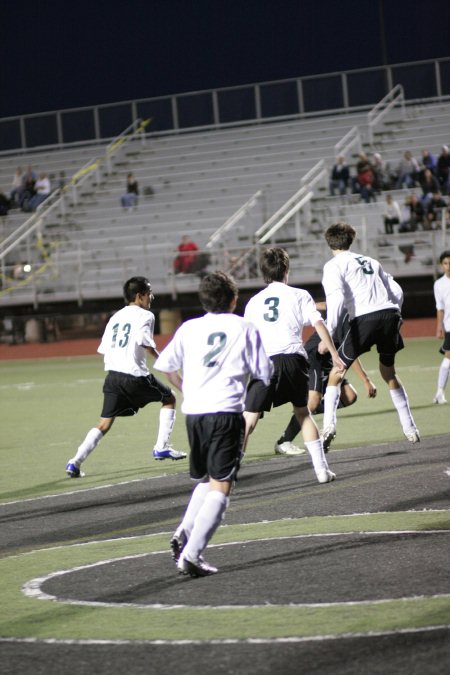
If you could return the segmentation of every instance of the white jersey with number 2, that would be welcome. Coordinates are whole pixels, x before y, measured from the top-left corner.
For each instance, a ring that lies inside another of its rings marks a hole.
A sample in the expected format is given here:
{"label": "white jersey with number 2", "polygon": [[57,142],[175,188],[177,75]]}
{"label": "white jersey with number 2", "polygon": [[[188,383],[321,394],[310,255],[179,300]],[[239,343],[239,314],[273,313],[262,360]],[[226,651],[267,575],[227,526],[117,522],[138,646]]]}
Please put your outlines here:
{"label": "white jersey with number 2", "polygon": [[267,385],[273,372],[273,365],[265,353],[259,334],[253,326],[239,316],[229,313],[208,313],[202,317],[187,321],[179,327],[170,343],[165,347],[154,364],[154,368],[163,372],[174,372],[182,370],[183,386],[183,396],[182,411],[186,414],[204,414],[220,412],[243,412],[248,378],[262,379]]}

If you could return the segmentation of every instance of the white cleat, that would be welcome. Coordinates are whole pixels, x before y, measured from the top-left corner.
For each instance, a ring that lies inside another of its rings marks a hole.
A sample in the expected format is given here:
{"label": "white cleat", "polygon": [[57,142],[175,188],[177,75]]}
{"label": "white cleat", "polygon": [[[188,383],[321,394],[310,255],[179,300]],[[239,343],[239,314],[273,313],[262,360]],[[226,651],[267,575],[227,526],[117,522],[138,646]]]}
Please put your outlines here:
{"label": "white cleat", "polygon": [[332,441],[336,438],[336,428],[332,423],[330,425],[323,429],[321,433],[321,437],[323,445],[323,449],[326,454],[328,452]]}
{"label": "white cleat", "polygon": [[316,474],[318,482],[322,484],[330,482],[335,480],[336,476],[336,474],[330,470],[328,469],[319,470]]}
{"label": "white cleat", "polygon": [[286,441],[282,443],[275,443],[274,450],[276,454],[288,455],[293,456],[301,455],[306,453],[306,450],[304,448],[300,448],[296,446],[291,442]]}
{"label": "white cleat", "polygon": [[187,559],[181,556],[177,562],[177,566],[179,573],[184,575],[188,575],[192,577],[198,577],[209,576],[218,572],[218,569],[212,565],[208,563],[200,556],[195,562]]}
{"label": "white cleat", "polygon": [[420,442],[420,435],[418,429],[414,427],[414,428],[404,432],[405,436],[410,443],[416,443]]}
{"label": "white cleat", "polygon": [[435,404],[437,404],[442,405],[447,403],[447,401],[444,394],[439,393],[434,397],[433,402]]}

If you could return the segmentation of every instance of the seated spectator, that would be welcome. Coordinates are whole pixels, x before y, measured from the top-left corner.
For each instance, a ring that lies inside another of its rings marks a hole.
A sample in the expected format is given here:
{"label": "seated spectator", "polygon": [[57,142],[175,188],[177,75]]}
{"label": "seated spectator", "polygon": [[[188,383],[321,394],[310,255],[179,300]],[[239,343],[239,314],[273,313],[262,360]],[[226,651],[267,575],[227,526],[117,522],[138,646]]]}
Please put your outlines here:
{"label": "seated spectator", "polygon": [[373,168],[365,152],[359,153],[359,158],[356,167],[356,176],[353,180],[353,191],[360,194],[361,198],[368,204],[371,200],[376,201],[376,197],[373,184],[375,179],[374,175]]}
{"label": "seated spectator", "polygon": [[423,148],[422,152],[421,169],[421,174],[426,170],[424,169],[429,169],[434,176],[436,174],[437,166],[437,160],[436,156],[429,151]]}
{"label": "seated spectator", "polygon": [[24,187],[23,182],[23,171],[21,167],[17,167],[12,181],[10,194],[11,208],[18,208],[22,200],[22,195]]}
{"label": "seated spectator", "polygon": [[347,191],[349,181],[350,173],[349,169],[345,162],[345,158],[342,156],[338,156],[336,162],[332,168],[329,187],[331,196],[335,196],[335,192],[337,189],[341,196],[345,195]]}
{"label": "seated spectator", "polygon": [[36,193],[35,187],[36,179],[36,175],[30,166],[29,166],[23,176],[22,181],[22,194],[21,198],[20,207],[23,211],[31,211],[30,201]]}
{"label": "seated spectator", "polygon": [[386,234],[393,234],[394,230],[393,226],[400,224],[402,218],[401,211],[400,207],[397,201],[394,200],[391,194],[386,195],[386,202],[385,204],[383,216],[385,231]]}
{"label": "seated spectator", "polygon": [[425,211],[422,203],[416,194],[412,193],[405,201],[405,205],[408,210],[408,218],[403,221],[399,229],[399,232],[414,232],[424,225]]}
{"label": "seated spectator", "polygon": [[424,207],[427,208],[430,201],[432,197],[433,193],[440,191],[439,180],[435,177],[430,169],[426,168],[422,172],[419,180],[422,191],[422,202]]}
{"label": "seated spectator", "polygon": [[420,170],[418,162],[412,155],[411,151],[405,151],[404,155],[398,166],[397,173],[396,188],[400,189],[405,185],[407,188],[414,187],[418,178]]}
{"label": "seated spectator", "polygon": [[442,148],[441,154],[439,155],[437,163],[437,177],[439,181],[442,194],[450,194],[450,154],[448,146],[444,145]]}
{"label": "seated spectator", "polygon": [[443,210],[447,210],[448,204],[442,196],[440,192],[436,191],[432,196],[428,204],[424,224],[424,229],[430,230],[433,229],[437,229],[441,224]]}
{"label": "seated spectator", "polygon": [[173,265],[175,274],[184,273],[182,274],[191,273],[197,271],[197,256],[198,246],[190,239],[189,235],[184,235],[180,243],[177,248],[179,254],[175,259]]}
{"label": "seated spectator", "polygon": [[376,192],[380,193],[381,191],[391,189],[391,177],[389,164],[383,160],[380,153],[374,153],[373,158],[372,164],[372,168],[374,175],[374,183],[373,185]]}
{"label": "seated spectator", "polygon": [[137,207],[138,203],[138,198],[139,192],[138,183],[132,172],[127,175],[126,188],[126,192],[122,195],[121,200],[122,207],[130,210]]}
{"label": "seated spectator", "polygon": [[35,194],[30,198],[29,203],[29,208],[33,211],[48,197],[51,191],[51,187],[49,179],[47,173],[41,172],[34,186]]}
{"label": "seated spectator", "polygon": [[8,215],[9,210],[11,207],[11,202],[10,200],[3,191],[4,190],[0,189],[0,216],[4,216]]}

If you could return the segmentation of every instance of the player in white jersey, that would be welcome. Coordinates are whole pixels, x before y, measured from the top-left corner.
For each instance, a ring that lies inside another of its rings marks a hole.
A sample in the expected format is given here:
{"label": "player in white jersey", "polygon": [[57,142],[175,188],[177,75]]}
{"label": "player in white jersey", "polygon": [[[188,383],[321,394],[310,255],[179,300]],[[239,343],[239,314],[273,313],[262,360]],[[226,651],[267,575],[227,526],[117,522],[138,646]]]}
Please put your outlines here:
{"label": "player in white jersey", "polygon": [[171,432],[174,424],[176,399],[170,388],[158,380],[149,371],[146,361],[147,352],[158,357],[153,335],[155,319],[150,307],[154,298],[149,281],[144,277],[133,277],[126,282],[123,288],[124,297],[127,305],[112,316],[105,329],[98,352],[104,355],[105,370],[108,371],[103,387],[104,401],[100,420],[96,427],[90,429],[74,457],[69,460],[66,466],[66,472],[69,477],[76,478],[82,475],[80,466],[93,451],[103,437],[108,432],[117,416],[128,416],[136,414],[138,410],[151,402],[161,402],[158,437],[153,451],[153,458],[160,460],[167,459],[178,460],[186,457],[186,453],[179,452],[170,447],[169,442]]}
{"label": "player in white jersey", "polygon": [[[333,258],[325,264],[322,282],[326,295],[327,323],[330,333],[334,338],[342,310],[347,310],[350,321],[349,328],[340,343],[338,352],[347,369],[361,355],[376,345],[379,355],[379,367],[382,378],[388,386],[393,403],[398,413],[403,431],[407,439],[413,443],[421,440],[410,410],[407,394],[395,371],[395,354],[404,347],[400,331],[402,320],[400,309],[403,297],[401,287],[383,269],[377,260],[349,250],[356,235],[352,225],[339,223],[329,227],[325,233],[325,238],[333,254]],[[336,434],[336,410],[339,400],[341,383],[345,372],[338,372],[333,367],[324,397],[323,440],[326,449]]]}
{"label": "player in white jersey", "polygon": [[445,389],[448,381],[450,369],[450,250],[447,250],[440,254],[440,263],[444,273],[440,278],[436,280],[433,287],[437,313],[437,321],[436,336],[441,339],[444,338],[444,342],[440,350],[444,357],[440,365],[438,374],[437,391],[433,402],[437,404],[443,404],[447,403],[445,396]]}
{"label": "player in white jersey", "polygon": [[265,350],[274,362],[275,370],[269,386],[264,386],[261,382],[252,381],[249,386],[245,406],[246,432],[246,441],[254,429],[263,412],[288,402],[292,403],[295,415],[299,423],[319,483],[326,483],[334,480],[335,474],[329,469],[317,426],[308,408],[309,371],[307,356],[302,337],[303,327],[308,324],[313,326],[327,346],[337,370],[344,368],[324,322],[310,294],[305,290],[288,286],[289,256],[284,249],[275,247],[264,250],[261,256],[260,268],[267,287],[251,298],[245,309],[244,317],[253,323],[260,333]]}
{"label": "player in white jersey", "polygon": [[205,275],[200,284],[199,295],[201,303],[207,313],[202,317],[190,320],[182,324],[154,364],[156,369],[166,373],[171,383],[183,392],[182,410],[186,415],[186,424],[190,447],[190,477],[198,483],[193,491],[183,518],[171,540],[172,555],[180,573],[196,576],[206,576],[217,572],[217,568],[205,562],[202,553],[224,517],[232,485],[236,478],[243,447],[245,424],[243,414],[247,382],[249,376],[268,383],[273,371],[273,367],[265,352],[259,335],[253,326],[242,318],[233,314],[236,306],[238,290],[232,278],[222,271]]}

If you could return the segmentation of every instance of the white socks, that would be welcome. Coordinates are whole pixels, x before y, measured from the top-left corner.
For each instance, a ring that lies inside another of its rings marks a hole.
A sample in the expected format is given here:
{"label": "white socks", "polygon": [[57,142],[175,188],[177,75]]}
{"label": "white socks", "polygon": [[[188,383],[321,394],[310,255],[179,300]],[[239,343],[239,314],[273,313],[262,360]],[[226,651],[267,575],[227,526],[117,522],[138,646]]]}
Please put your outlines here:
{"label": "white socks", "polygon": [[170,437],[174,424],[175,420],[176,412],[175,408],[166,408],[162,407],[160,410],[159,419],[159,425],[158,434],[155,446],[155,448],[159,449],[163,449],[168,446]]}
{"label": "white socks", "polygon": [[182,556],[187,559],[193,562],[197,561],[213,535],[219,526],[224,516],[227,507],[229,503],[229,498],[224,494],[216,490],[209,490],[199,511],[198,511],[190,537],[183,551]]}
{"label": "white socks", "polygon": [[323,400],[324,406],[323,425],[323,429],[325,429],[331,425],[336,426],[336,412],[338,405],[340,397],[340,386],[327,385],[325,393]]}
{"label": "white socks", "polygon": [[103,433],[97,428],[92,428],[87,434],[84,440],[78,448],[76,455],[69,462],[75,463],[79,467],[87,458],[95,448],[103,437]]}
{"label": "white socks", "polygon": [[328,469],[328,465],[323,449],[322,441],[320,439],[316,439],[318,440],[305,442],[305,445],[311,457],[314,469],[316,474],[324,469]]}
{"label": "white socks", "polygon": [[450,359],[444,357],[444,358],[440,365],[438,376],[438,393],[440,392],[443,394],[445,388],[449,377],[450,369]]}
{"label": "white socks", "polygon": [[182,521],[174,533],[176,536],[180,536],[183,530],[188,540],[194,526],[194,522],[198,512],[203,504],[209,491],[209,482],[206,482],[197,484],[193,491]]}
{"label": "white socks", "polygon": [[397,389],[391,389],[390,392],[391,398],[399,416],[401,425],[404,432],[409,431],[416,426],[410,410],[408,397],[405,388],[401,387]]}

